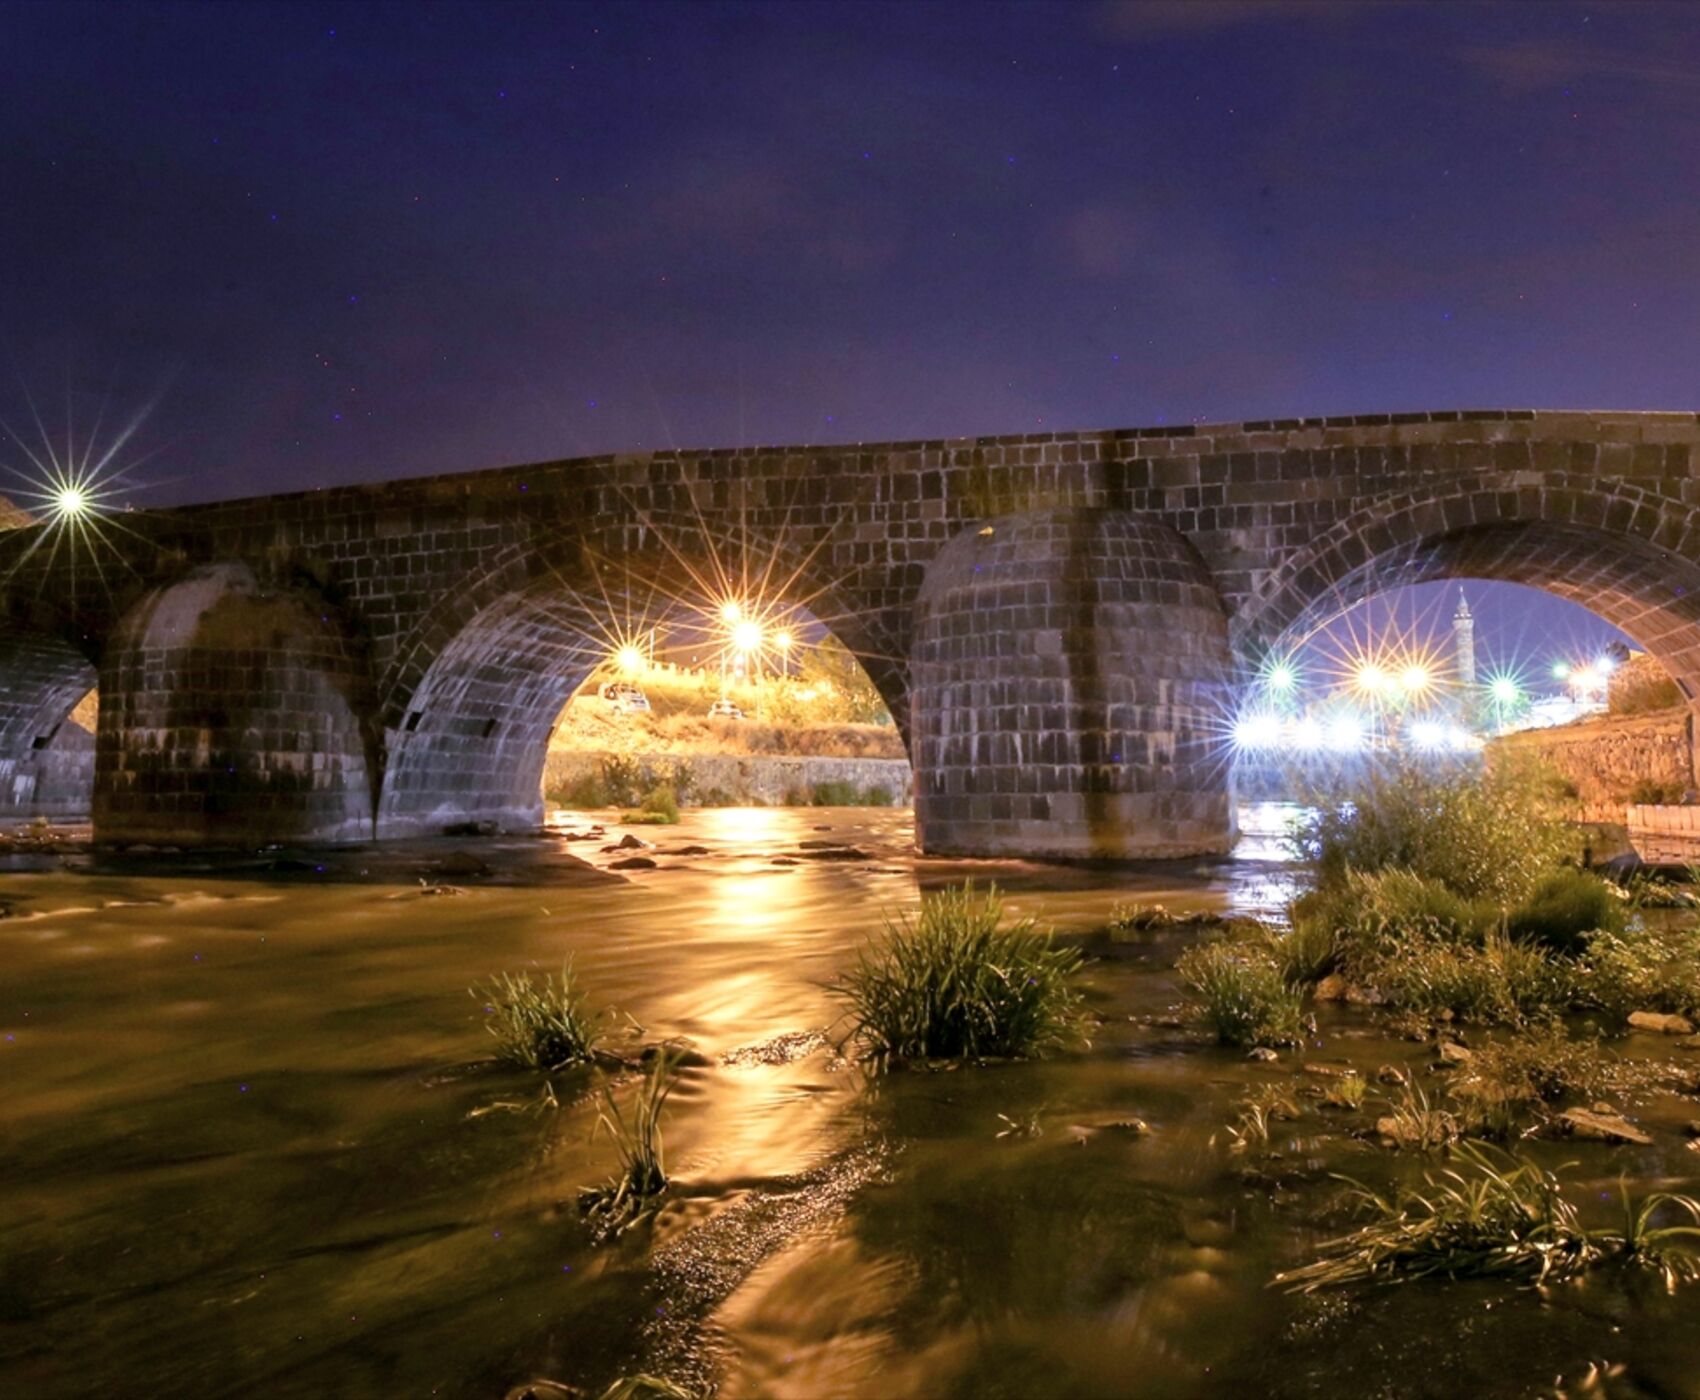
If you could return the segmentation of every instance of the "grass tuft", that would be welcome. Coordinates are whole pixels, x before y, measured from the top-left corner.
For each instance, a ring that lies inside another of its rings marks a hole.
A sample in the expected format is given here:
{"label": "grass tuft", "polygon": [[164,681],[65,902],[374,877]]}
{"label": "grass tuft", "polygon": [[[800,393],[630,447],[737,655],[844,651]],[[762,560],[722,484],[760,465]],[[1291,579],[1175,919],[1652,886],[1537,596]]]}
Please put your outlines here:
{"label": "grass tuft", "polygon": [[882,1066],[929,1059],[1035,1056],[1083,1038],[1081,1001],[1071,982],[1082,962],[1079,949],[1054,946],[1050,934],[1040,932],[1031,918],[1005,923],[1002,900],[994,885],[982,897],[970,882],[924,896],[917,917],[888,918],[883,942],[862,949],[855,966],[840,978],[834,990],[847,1007],[851,1030],[846,1039],[857,1043],[864,1058]]}
{"label": "grass tuft", "polygon": [[1304,1030],[1300,992],[1288,984],[1267,946],[1263,943],[1214,941],[1191,947],[1175,964],[1178,977],[1197,999],[1199,1013],[1223,1044],[1276,1046],[1300,1043]]}
{"label": "grass tuft", "polygon": [[588,1011],[585,998],[575,986],[571,964],[564,965],[558,980],[550,974],[502,973],[469,988],[469,994],[484,1007],[487,1031],[496,1040],[498,1061],[518,1068],[548,1071],[589,1060],[600,1035],[597,1017]]}
{"label": "grass tuft", "polygon": [[602,1085],[600,1110],[594,1134],[604,1132],[614,1141],[621,1167],[606,1183],[579,1191],[579,1207],[599,1239],[617,1236],[653,1210],[668,1186],[660,1118],[674,1085],[679,1061],[678,1052],[662,1049],[653,1062],[640,1087],[630,1118],[622,1111],[609,1085]]}
{"label": "grass tuft", "polygon": [[[1655,1271],[1670,1285],[1700,1276],[1700,1262],[1693,1253],[1700,1231],[1700,1201],[1660,1192],[1635,1202],[1624,1192],[1625,1227],[1622,1233],[1592,1233],[1583,1228],[1576,1207],[1563,1196],[1559,1178],[1533,1161],[1466,1142],[1455,1149],[1455,1167],[1425,1173],[1422,1188],[1384,1196],[1352,1182],[1354,1195],[1372,1219],[1360,1229],[1326,1243],[1314,1263],[1276,1276],[1289,1290],[1309,1293],[1329,1287],[1396,1283],[1427,1278],[1492,1277],[1533,1284],[1563,1281],[1610,1262]],[[1687,1223],[1660,1226],[1653,1222],[1660,1213],[1680,1215]]]}

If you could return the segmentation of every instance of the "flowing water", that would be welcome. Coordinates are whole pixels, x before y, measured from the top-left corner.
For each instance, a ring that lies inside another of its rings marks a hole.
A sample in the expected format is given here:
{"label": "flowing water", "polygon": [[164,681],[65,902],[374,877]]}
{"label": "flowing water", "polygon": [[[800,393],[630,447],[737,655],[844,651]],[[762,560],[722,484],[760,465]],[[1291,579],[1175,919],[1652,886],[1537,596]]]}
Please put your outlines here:
{"label": "flowing water", "polygon": [[[1191,933],[1121,943],[1090,937],[1089,1002],[1102,1021],[1090,1050],[1035,1063],[867,1078],[832,1052],[830,981],[887,912],[963,875],[1000,881],[1015,907],[1085,937],[1120,899],[1264,912],[1290,889],[1271,811],[1255,815],[1239,861],[1118,871],[916,860],[906,812],[701,811],[658,833],[657,868],[617,872],[577,815],[542,839],[435,843],[389,851],[104,865],[93,856],[10,858],[0,923],[0,1395],[23,1397],[494,1397],[537,1377],[592,1388],[641,1369],[726,1397],[992,1397],[1623,1394],[1700,1395],[1700,1295],[1598,1282],[1540,1292],[1471,1282],[1299,1299],[1268,1284],[1347,1224],[1335,1171],[1381,1183],[1422,1166],[1353,1135],[1370,1117],[1315,1108],[1280,1128],[1280,1156],[1254,1173],[1224,1148],[1223,1127],[1252,1083],[1304,1084],[1299,1059],[1419,1065],[1427,1052],[1347,1010],[1329,1013],[1305,1055],[1255,1065],[1175,1022],[1172,961]],[[699,1053],[683,1072],[664,1125],[673,1186],[659,1215],[609,1245],[593,1246],[577,1213],[576,1189],[610,1174],[614,1148],[594,1134],[593,1071],[535,1076],[494,1068],[470,982],[497,971],[570,961],[593,997],[620,1010],[615,1045],[686,1037]],[[1700,1162],[1678,1130],[1697,1108],[1668,1094],[1634,1106],[1655,1147],[1536,1146],[1605,1220],[1620,1171],[1679,1190],[1700,1186]],[[464,892],[428,893],[421,875]]]}

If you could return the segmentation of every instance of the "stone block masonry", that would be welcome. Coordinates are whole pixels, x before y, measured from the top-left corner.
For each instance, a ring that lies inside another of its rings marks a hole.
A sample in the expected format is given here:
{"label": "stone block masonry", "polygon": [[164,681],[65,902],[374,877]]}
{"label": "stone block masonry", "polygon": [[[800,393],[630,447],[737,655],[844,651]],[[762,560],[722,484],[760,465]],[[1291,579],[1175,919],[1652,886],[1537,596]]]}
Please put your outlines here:
{"label": "stone block masonry", "polygon": [[1656,656],[1691,706],[1700,695],[1700,426],[1696,414],[1497,410],[1427,412],[870,444],[666,452],[557,462],[127,515],[97,561],[39,547],[41,525],[0,528],[0,795],[21,816],[41,799],[32,754],[97,676],[102,703],[91,793],[97,839],[196,842],[381,839],[474,820],[518,828],[537,821],[547,737],[566,698],[606,652],[611,619],[663,623],[688,579],[766,579],[824,619],[864,665],[902,729],[915,766],[917,827],[929,850],[1116,858],[1221,851],[1232,837],[1226,740],[1239,687],[1264,657],[1373,591],[1458,575],[1530,583],[1590,607]]}

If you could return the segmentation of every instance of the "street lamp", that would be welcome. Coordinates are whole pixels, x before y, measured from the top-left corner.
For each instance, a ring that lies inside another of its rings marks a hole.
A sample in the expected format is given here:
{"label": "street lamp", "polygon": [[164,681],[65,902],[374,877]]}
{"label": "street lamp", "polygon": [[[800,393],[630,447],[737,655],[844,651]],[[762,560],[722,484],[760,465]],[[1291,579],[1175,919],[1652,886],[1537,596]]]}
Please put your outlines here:
{"label": "street lamp", "polygon": [[79,484],[66,484],[57,489],[52,498],[52,510],[61,519],[78,519],[90,509],[91,503],[89,495]]}
{"label": "street lamp", "polygon": [[1412,696],[1416,696],[1427,690],[1431,682],[1431,678],[1428,668],[1421,664],[1410,664],[1400,674],[1400,683],[1405,692]]}

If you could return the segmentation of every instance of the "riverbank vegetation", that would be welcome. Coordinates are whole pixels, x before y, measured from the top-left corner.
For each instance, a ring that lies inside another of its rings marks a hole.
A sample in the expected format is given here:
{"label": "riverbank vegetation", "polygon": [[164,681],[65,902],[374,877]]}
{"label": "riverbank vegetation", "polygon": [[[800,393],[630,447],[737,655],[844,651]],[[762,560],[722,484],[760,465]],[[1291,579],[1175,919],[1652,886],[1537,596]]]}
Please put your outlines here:
{"label": "riverbank vegetation", "polygon": [[1297,838],[1315,876],[1313,888],[1291,903],[1285,929],[1262,926],[1238,933],[1231,946],[1194,948],[1176,966],[1203,1019],[1226,1044],[1291,1044],[1298,996],[1351,1001],[1407,1013],[1431,1024],[1457,1021],[1523,1028],[1573,1014],[1591,1014],[1618,1031],[1639,1011],[1694,1017],[1700,1013],[1700,929],[1694,920],[1652,919],[1627,889],[1575,864],[1578,842],[1539,790],[1508,777],[1398,769],[1378,772],[1351,791],[1329,796]]}
{"label": "riverbank vegetation", "polygon": [[1623,1226],[1619,1231],[1588,1230],[1557,1176],[1532,1160],[1465,1143],[1456,1148],[1452,1166],[1423,1174],[1422,1185],[1384,1194],[1353,1184],[1358,1205],[1372,1218],[1359,1229],[1325,1243],[1316,1262],[1279,1275],[1277,1281],[1294,1291],[1308,1292],[1345,1285],[1381,1284],[1428,1278],[1493,1277],[1528,1284],[1557,1283],[1609,1264],[1650,1272],[1668,1285],[1700,1278],[1700,1201],[1685,1195],[1655,1192],[1637,1200],[1623,1190]]}
{"label": "riverbank vegetation", "polygon": [[591,1011],[568,963],[557,977],[548,973],[501,973],[469,989],[469,993],[484,1009],[486,1030],[496,1041],[497,1061],[521,1069],[549,1071],[590,1060],[601,1035],[600,1016]]}
{"label": "riverbank vegetation", "polygon": [[580,1189],[579,1208],[599,1239],[617,1236],[653,1210],[669,1185],[661,1126],[662,1113],[674,1086],[679,1062],[678,1053],[664,1048],[653,1060],[639,1088],[629,1115],[621,1108],[609,1084],[602,1085],[596,1133],[605,1133],[615,1144],[620,1168],[604,1183]]}
{"label": "riverbank vegetation", "polygon": [[883,940],[862,949],[853,967],[836,983],[835,991],[847,1010],[849,1029],[845,1042],[862,1058],[881,1068],[932,1060],[1032,1057],[1082,1040],[1085,1031],[1081,1000],[1073,982],[1083,960],[1079,948],[1058,945],[1030,919],[1006,920],[1001,896],[994,885],[982,893],[969,882],[924,896],[917,916],[888,917]]}

